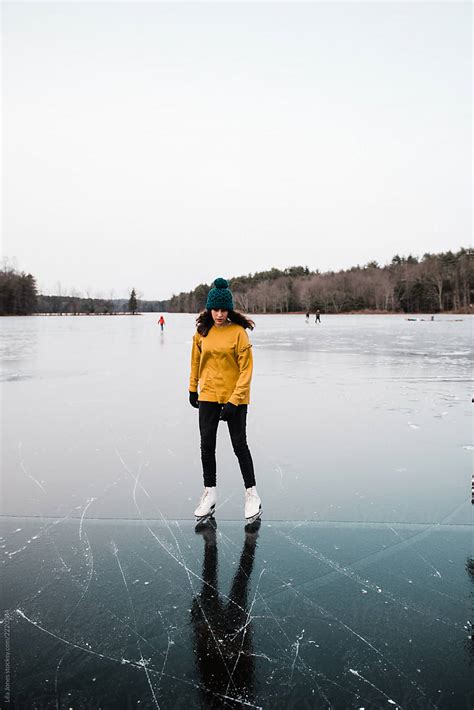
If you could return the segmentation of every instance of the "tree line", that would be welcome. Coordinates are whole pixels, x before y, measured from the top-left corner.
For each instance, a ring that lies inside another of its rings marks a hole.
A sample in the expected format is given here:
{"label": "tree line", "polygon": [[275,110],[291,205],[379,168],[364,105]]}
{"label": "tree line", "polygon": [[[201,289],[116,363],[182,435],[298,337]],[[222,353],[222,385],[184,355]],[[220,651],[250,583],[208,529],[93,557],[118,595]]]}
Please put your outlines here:
{"label": "tree line", "polygon": [[[381,266],[375,261],[345,270],[325,272],[312,271],[306,266],[293,266],[282,270],[274,268],[252,274],[230,278],[229,285],[233,292],[236,309],[249,313],[284,313],[302,311],[337,313],[362,311],[439,313],[445,311],[469,312],[474,293],[474,270],[469,249],[462,248],[457,252],[449,251],[437,254],[424,253],[423,257],[395,255],[389,264]],[[0,315],[23,315],[35,313],[68,314],[103,314],[147,312],[177,312],[197,313],[203,309],[211,284],[200,284],[193,291],[180,293],[166,300],[147,301],[138,299],[134,288],[129,299],[85,298],[76,292],[69,295],[38,295],[35,279],[31,274],[19,273],[9,267],[0,271]]]}
{"label": "tree line", "polygon": [[[462,247],[458,252],[449,251],[437,254],[425,253],[422,258],[411,255],[407,257],[396,254],[388,265],[381,266],[375,261],[345,270],[325,272],[311,271],[305,266],[295,266],[282,270],[274,268],[270,270],[228,279],[234,296],[235,307],[247,313],[282,313],[320,310],[326,313],[336,313],[364,311],[393,312],[418,312],[469,311],[473,299],[474,275],[470,251]],[[204,306],[210,284],[201,284],[192,291],[173,295],[171,299],[158,302],[160,311],[198,313]]]}

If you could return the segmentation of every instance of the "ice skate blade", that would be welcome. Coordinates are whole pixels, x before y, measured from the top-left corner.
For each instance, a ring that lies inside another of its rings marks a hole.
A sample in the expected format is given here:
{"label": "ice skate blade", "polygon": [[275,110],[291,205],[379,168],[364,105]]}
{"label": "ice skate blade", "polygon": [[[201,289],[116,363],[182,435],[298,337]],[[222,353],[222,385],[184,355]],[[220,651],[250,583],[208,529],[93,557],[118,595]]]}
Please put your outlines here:
{"label": "ice skate blade", "polygon": [[247,536],[249,540],[255,540],[260,529],[261,525],[261,516],[251,523],[246,524],[244,529]]}
{"label": "ice skate blade", "polygon": [[196,524],[197,525],[204,523],[210,519],[214,516],[215,506],[212,506],[211,510],[205,515],[203,516],[195,516]]}
{"label": "ice skate blade", "polygon": [[246,518],[246,525],[251,525],[255,522],[261,517],[262,513],[263,512],[261,508],[260,509],[257,514],[248,518]]}
{"label": "ice skate blade", "polygon": [[215,518],[211,515],[210,515],[201,520],[198,521],[195,526],[195,533],[199,534],[209,532],[215,532],[217,528],[217,524]]}

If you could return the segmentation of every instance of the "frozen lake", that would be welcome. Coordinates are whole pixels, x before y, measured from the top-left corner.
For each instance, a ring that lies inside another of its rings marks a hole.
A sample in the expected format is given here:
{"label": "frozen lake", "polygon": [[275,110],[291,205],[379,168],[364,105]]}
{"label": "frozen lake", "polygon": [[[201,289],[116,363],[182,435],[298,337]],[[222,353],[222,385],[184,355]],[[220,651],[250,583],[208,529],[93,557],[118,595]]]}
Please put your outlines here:
{"label": "frozen lake", "polygon": [[[248,437],[255,464],[258,489],[264,501],[266,519],[380,522],[465,523],[470,520],[469,494],[471,466],[471,318],[437,317],[435,322],[408,322],[401,316],[324,316],[322,325],[306,324],[302,316],[258,316],[251,338],[254,345],[254,375],[248,421]],[[125,518],[156,517],[156,507],[166,519],[190,519],[202,486],[197,413],[187,402],[190,345],[195,323],[192,315],[168,315],[164,335],[160,334],[156,314],[134,317],[50,317],[10,318],[1,320],[4,391],[3,511],[4,515],[81,516],[84,506],[93,498],[86,515],[90,518]],[[221,519],[242,519],[242,484],[225,424],[218,436],[218,478]],[[135,476],[139,480],[134,501]]]}
{"label": "frozen lake", "polygon": [[195,533],[192,512],[202,489],[197,414],[186,400],[194,317],[169,314],[164,334],[159,333],[156,313],[137,317],[42,317],[1,319],[3,393],[1,559],[3,626],[2,667],[9,668],[3,694],[24,707],[65,708],[338,708],[456,708],[472,706],[473,618],[472,506],[470,501],[471,441],[472,319],[462,315],[410,322],[402,316],[323,316],[320,326],[299,316],[257,316],[253,334],[254,374],[247,430],[264,511],[261,529],[246,534],[243,528],[243,486],[225,425],[218,434],[218,526]]}

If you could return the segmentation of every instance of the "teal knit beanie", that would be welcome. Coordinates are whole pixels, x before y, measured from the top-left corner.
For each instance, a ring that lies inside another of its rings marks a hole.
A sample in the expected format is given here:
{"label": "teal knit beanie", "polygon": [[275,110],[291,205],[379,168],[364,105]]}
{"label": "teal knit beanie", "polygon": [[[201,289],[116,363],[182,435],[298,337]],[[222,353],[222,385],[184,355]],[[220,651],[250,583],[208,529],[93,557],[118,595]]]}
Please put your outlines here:
{"label": "teal knit beanie", "polygon": [[220,309],[227,310],[233,310],[233,299],[232,294],[228,286],[228,282],[222,278],[216,278],[214,282],[214,287],[209,291],[206,304],[206,309],[209,310],[213,309],[216,310]]}

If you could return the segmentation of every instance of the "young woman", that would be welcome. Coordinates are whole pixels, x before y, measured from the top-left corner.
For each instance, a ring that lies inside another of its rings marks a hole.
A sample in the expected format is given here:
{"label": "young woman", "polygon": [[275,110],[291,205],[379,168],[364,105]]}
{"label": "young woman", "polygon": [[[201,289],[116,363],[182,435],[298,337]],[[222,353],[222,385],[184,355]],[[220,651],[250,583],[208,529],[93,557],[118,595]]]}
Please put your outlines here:
{"label": "young woman", "polygon": [[190,405],[199,409],[199,424],[201,439],[201,456],[204,478],[204,491],[194,513],[199,523],[213,515],[217,499],[216,490],[216,459],[215,455],[217,430],[220,419],[227,422],[234,452],[237,456],[245,487],[245,520],[250,524],[261,516],[261,500],[257,493],[252,458],[246,441],[246,425],[247,409],[250,399],[250,387],[253,365],[252,352],[246,329],[253,329],[255,323],[233,309],[233,298],[226,279],[218,278],[209,292],[205,310],[196,318],[197,331],[193,338],[189,392]]}

